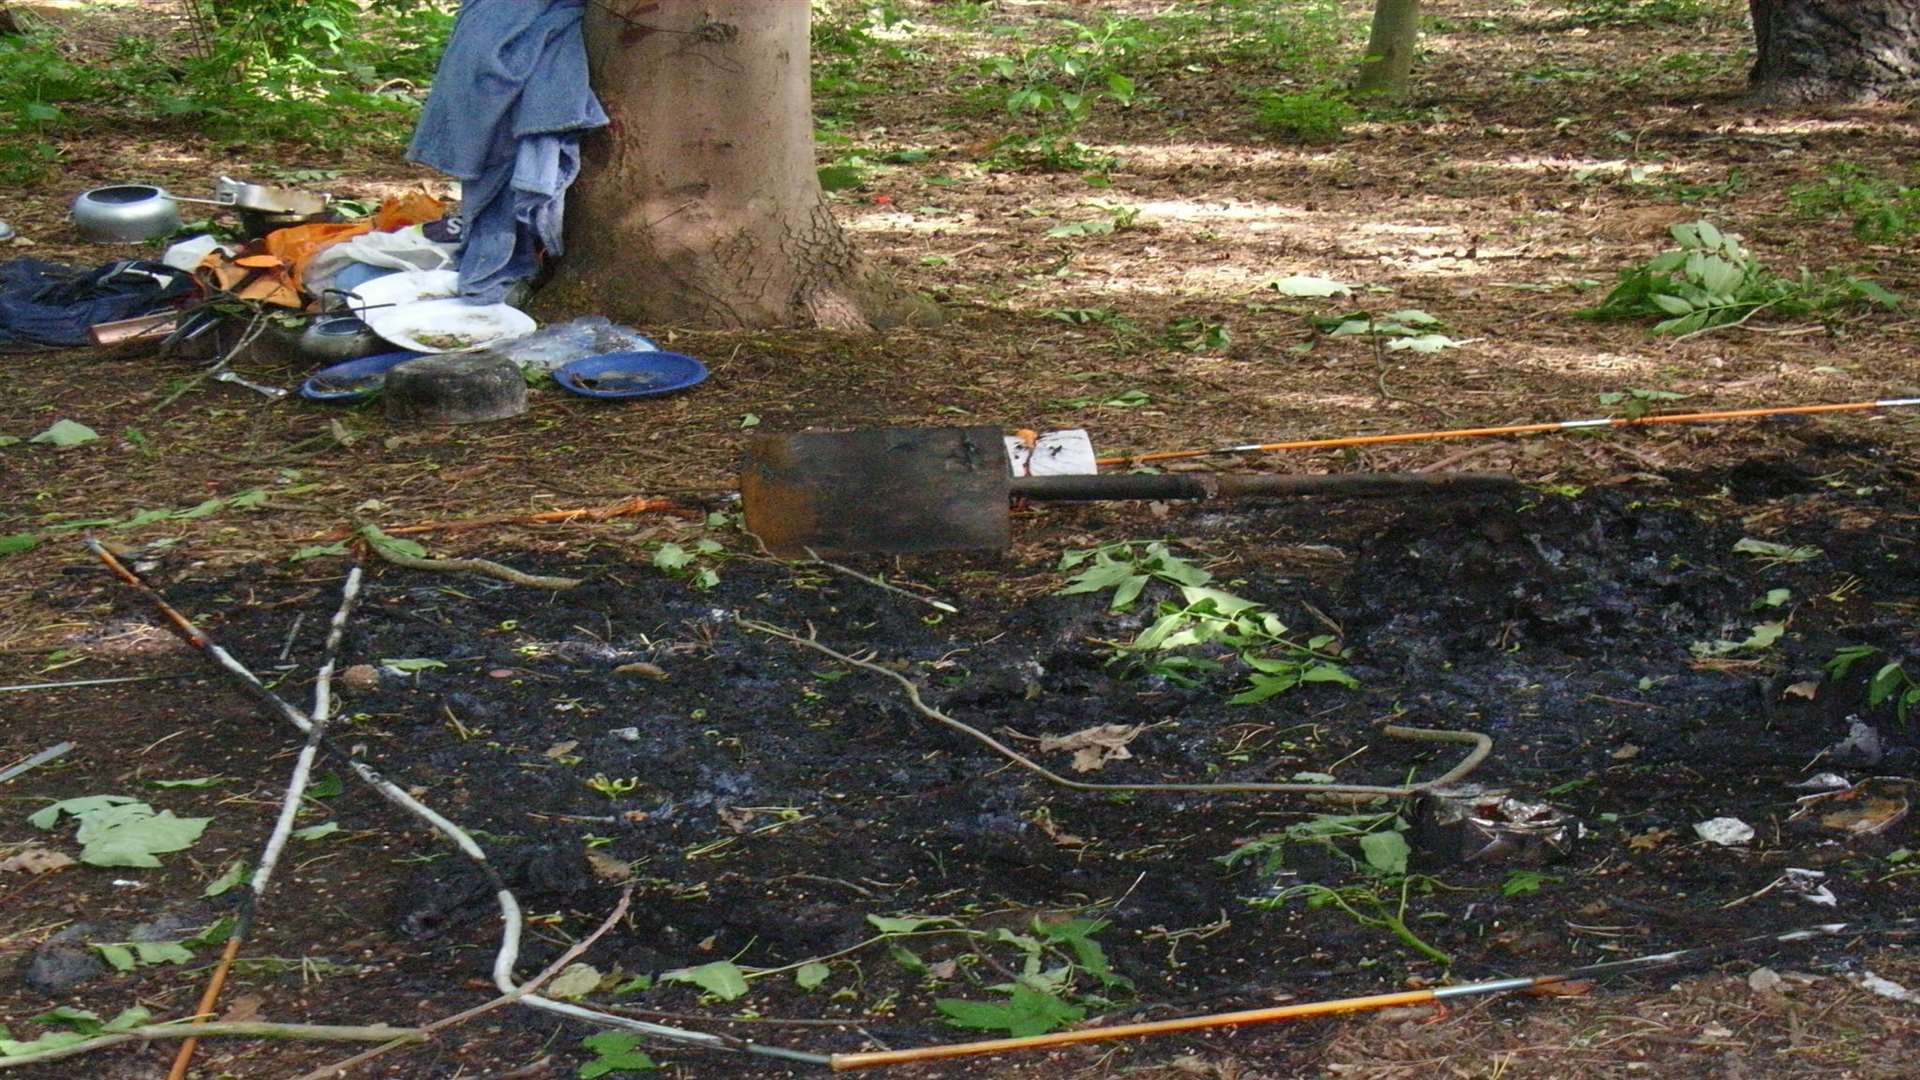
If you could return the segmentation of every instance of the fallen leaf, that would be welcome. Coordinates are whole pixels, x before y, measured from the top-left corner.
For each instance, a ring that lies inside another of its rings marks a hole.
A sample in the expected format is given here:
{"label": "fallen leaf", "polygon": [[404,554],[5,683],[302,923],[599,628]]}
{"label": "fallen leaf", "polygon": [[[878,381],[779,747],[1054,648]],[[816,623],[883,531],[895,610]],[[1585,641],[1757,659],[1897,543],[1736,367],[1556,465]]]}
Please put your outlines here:
{"label": "fallen leaf", "polygon": [[1039,815],[1033,819],[1033,824],[1058,846],[1070,848],[1084,847],[1087,842],[1084,838],[1068,832],[1062,828],[1048,815]]}
{"label": "fallen leaf", "polygon": [[1701,1029],[1702,1037],[1718,1040],[1731,1038],[1734,1034],[1732,1030],[1716,1022],[1711,1022]]}
{"label": "fallen leaf", "polygon": [[1747,981],[1750,989],[1757,993],[1780,993],[1785,981],[1779,974],[1769,967],[1760,967],[1753,970],[1749,975]]}
{"label": "fallen leaf", "polygon": [[1529,992],[1537,995],[1570,997],[1587,995],[1592,991],[1594,983],[1590,981],[1571,980],[1541,984],[1531,988]]}
{"label": "fallen leaf", "polygon": [[1667,829],[1655,829],[1630,838],[1627,843],[1630,849],[1637,851],[1650,851],[1656,848],[1673,836],[1673,830]]}
{"label": "fallen leaf", "polygon": [[590,850],[584,854],[590,870],[595,878],[605,882],[616,883],[625,881],[631,877],[631,863],[597,851]]}
{"label": "fallen leaf", "polygon": [[1621,746],[1614,751],[1611,756],[1614,761],[1629,761],[1641,754],[1641,748],[1634,744],[1629,743]]}
{"label": "fallen leaf", "polygon": [[35,443],[46,443],[62,449],[96,440],[100,437],[94,430],[83,424],[67,419],[61,419],[42,432],[32,437],[28,442]]}
{"label": "fallen leaf", "polygon": [[558,760],[567,756],[579,745],[578,740],[566,740],[554,744],[545,751],[544,756],[550,759]]}
{"label": "fallen leaf", "polygon": [[1788,685],[1783,692],[1782,697],[1795,696],[1808,700],[1816,699],[1819,683],[1813,680],[1807,680]]}
{"label": "fallen leaf", "polygon": [[576,1000],[590,993],[598,987],[603,977],[597,969],[583,962],[575,962],[546,984],[544,991],[546,996],[561,1000]]}
{"label": "fallen leaf", "polygon": [[754,811],[721,806],[716,812],[721,821],[729,827],[734,833],[744,833],[755,817]]}
{"label": "fallen leaf", "polygon": [[1305,275],[1291,275],[1268,283],[1268,287],[1285,296],[1307,298],[1351,295],[1352,286],[1325,277]]}
{"label": "fallen leaf", "polygon": [[1072,769],[1077,772],[1098,771],[1111,761],[1124,760],[1133,757],[1126,746],[1146,729],[1144,725],[1107,724],[1088,728],[1062,736],[1042,736],[1039,742],[1041,752],[1073,751]]}
{"label": "fallen leaf", "polygon": [[51,849],[30,847],[0,862],[0,871],[20,872],[37,875],[74,865],[75,860],[63,853]]}
{"label": "fallen leaf", "polygon": [[241,1022],[255,1020],[260,1017],[263,1000],[257,995],[242,995],[234,999],[220,1019],[227,1022]]}

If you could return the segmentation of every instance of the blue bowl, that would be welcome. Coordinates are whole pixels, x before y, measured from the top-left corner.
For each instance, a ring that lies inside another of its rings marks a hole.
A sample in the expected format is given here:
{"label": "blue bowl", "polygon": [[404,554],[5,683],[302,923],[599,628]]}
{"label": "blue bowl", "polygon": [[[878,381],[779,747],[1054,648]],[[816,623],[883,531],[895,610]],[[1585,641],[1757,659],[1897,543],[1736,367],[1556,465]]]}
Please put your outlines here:
{"label": "blue bowl", "polygon": [[410,351],[397,351],[364,357],[326,368],[310,377],[303,384],[299,393],[307,399],[326,402],[358,401],[371,396],[383,389],[386,373],[398,364],[428,355]]}
{"label": "blue bowl", "polygon": [[696,385],[707,377],[707,369],[696,359],[682,354],[658,351],[632,351],[607,353],[572,361],[552,371],[553,380],[564,389],[583,396],[604,399],[617,399],[664,395]]}

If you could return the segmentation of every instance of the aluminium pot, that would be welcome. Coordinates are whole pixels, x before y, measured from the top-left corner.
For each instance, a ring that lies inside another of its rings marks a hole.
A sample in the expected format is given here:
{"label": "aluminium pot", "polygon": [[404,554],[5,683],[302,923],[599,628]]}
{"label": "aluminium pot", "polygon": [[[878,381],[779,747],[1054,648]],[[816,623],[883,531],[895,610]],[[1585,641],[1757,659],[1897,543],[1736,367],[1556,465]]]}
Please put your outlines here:
{"label": "aluminium pot", "polygon": [[158,186],[141,184],[122,184],[85,191],[74,200],[71,213],[75,227],[86,239],[99,243],[139,243],[167,236],[178,230],[182,224],[175,198]]}

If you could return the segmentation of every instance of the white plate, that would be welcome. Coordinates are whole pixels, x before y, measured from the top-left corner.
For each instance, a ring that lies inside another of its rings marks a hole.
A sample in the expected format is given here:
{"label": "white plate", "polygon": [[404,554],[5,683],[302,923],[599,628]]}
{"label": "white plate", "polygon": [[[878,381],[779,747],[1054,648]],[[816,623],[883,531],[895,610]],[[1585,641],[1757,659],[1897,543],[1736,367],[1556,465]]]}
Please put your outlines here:
{"label": "white plate", "polygon": [[453,270],[432,270],[428,271],[407,271],[386,275],[366,281],[351,291],[358,300],[349,300],[349,307],[356,311],[362,307],[376,308],[367,315],[377,314],[379,306],[408,304],[418,301],[452,298],[460,296],[458,272]]}
{"label": "white plate", "polygon": [[364,320],[377,335],[402,348],[423,353],[459,353],[475,351],[502,342],[525,336],[537,329],[537,322],[523,312],[506,304],[473,305],[458,299],[434,299],[367,311]]}

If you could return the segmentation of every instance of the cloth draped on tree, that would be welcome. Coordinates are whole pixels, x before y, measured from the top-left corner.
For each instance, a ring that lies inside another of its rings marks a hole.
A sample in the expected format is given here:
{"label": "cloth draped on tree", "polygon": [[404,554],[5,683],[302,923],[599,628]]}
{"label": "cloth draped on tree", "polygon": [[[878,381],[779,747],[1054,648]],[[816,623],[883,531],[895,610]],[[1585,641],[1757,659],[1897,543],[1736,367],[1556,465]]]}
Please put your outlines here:
{"label": "cloth draped on tree", "polygon": [[538,251],[561,254],[565,193],[579,172],[579,138],[608,123],[608,118],[590,87],[581,23],[586,0],[464,0],[406,156],[461,180],[465,245],[459,264],[462,295],[477,303],[499,302],[511,283],[532,276]]}

